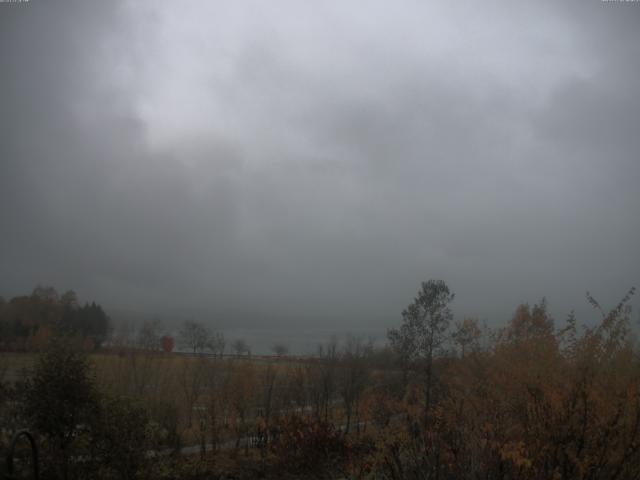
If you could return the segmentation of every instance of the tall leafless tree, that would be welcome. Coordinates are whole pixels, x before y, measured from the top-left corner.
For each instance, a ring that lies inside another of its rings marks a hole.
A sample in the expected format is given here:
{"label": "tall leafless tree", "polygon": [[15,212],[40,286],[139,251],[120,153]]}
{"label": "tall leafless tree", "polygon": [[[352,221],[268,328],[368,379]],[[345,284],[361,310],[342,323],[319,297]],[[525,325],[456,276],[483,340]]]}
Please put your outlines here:
{"label": "tall leafless tree", "polygon": [[441,350],[445,341],[449,324],[452,319],[452,313],[449,306],[455,297],[443,280],[431,280],[422,283],[421,288],[414,300],[402,313],[402,324],[399,329],[390,329],[387,337],[397,354],[421,373],[424,398],[424,421],[426,427],[433,399],[434,375],[434,358]]}

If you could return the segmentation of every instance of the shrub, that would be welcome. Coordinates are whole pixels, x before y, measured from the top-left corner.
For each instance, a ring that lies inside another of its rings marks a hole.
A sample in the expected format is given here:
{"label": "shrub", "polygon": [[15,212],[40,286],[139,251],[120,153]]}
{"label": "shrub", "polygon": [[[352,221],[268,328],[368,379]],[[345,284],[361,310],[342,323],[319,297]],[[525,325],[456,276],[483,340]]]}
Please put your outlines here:
{"label": "shrub", "polygon": [[300,474],[314,474],[320,476],[329,472],[342,470],[349,456],[350,447],[344,435],[330,423],[296,415],[283,418],[277,423],[275,437],[271,445],[271,451],[275,457],[276,465],[286,472]]}

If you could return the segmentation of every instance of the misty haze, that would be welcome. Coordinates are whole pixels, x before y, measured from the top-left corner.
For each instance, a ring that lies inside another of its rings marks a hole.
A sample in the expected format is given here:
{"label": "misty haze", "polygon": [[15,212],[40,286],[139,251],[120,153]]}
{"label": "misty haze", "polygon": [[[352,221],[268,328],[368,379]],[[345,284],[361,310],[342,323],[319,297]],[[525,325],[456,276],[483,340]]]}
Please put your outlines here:
{"label": "misty haze", "polygon": [[633,479],[640,473],[640,321],[636,291],[640,271],[640,1],[342,1],[304,2],[121,0],[0,0],[0,477],[58,479],[210,478],[463,479]]}

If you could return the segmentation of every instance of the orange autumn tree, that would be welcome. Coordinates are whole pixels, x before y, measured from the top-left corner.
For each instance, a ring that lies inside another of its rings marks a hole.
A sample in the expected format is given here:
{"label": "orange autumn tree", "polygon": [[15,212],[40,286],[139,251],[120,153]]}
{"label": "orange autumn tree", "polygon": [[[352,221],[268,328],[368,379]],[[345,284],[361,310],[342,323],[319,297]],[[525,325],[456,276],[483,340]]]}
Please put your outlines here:
{"label": "orange autumn tree", "polygon": [[[426,427],[414,422],[391,424],[380,440],[373,461],[382,478],[439,478],[473,479],[484,478],[551,479],[557,478],[598,479],[620,479],[637,478],[640,467],[640,359],[630,331],[630,300],[636,289],[631,289],[613,310],[605,313],[591,296],[587,298],[601,314],[600,322],[593,327],[578,329],[575,316],[569,315],[566,326],[556,329],[544,300],[533,307],[520,305],[508,325],[494,333],[491,349],[466,352],[463,358],[439,358],[436,363],[441,370],[442,387],[431,411],[431,422]],[[411,408],[407,405],[408,419],[412,419]]]}
{"label": "orange autumn tree", "polygon": [[160,341],[162,350],[166,353],[170,353],[173,351],[175,343],[173,338],[171,336],[165,335],[160,339]]}

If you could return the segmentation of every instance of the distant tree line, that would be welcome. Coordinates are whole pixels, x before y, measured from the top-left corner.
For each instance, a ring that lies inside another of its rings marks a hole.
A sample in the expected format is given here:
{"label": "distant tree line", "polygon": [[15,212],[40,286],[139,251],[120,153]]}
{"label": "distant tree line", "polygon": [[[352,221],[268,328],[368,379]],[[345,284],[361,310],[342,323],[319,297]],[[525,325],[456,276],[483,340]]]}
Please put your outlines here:
{"label": "distant tree line", "polygon": [[131,328],[129,324],[123,325],[121,329],[113,334],[110,339],[110,346],[117,349],[134,350],[148,352],[159,352],[172,353],[177,346],[181,351],[196,354],[206,353],[222,357],[226,346],[225,336],[221,332],[213,331],[208,325],[192,320],[185,320],[181,325],[176,338],[163,326],[163,322],[156,318],[144,321],[137,330]]}
{"label": "distant tree line", "polygon": [[101,345],[107,338],[110,331],[110,319],[101,306],[93,302],[81,305],[74,290],[70,290],[60,295],[53,287],[37,286],[30,295],[15,296],[7,301],[0,297],[0,350],[40,350],[44,348],[53,334],[61,334],[79,339],[87,350],[91,350]]}

